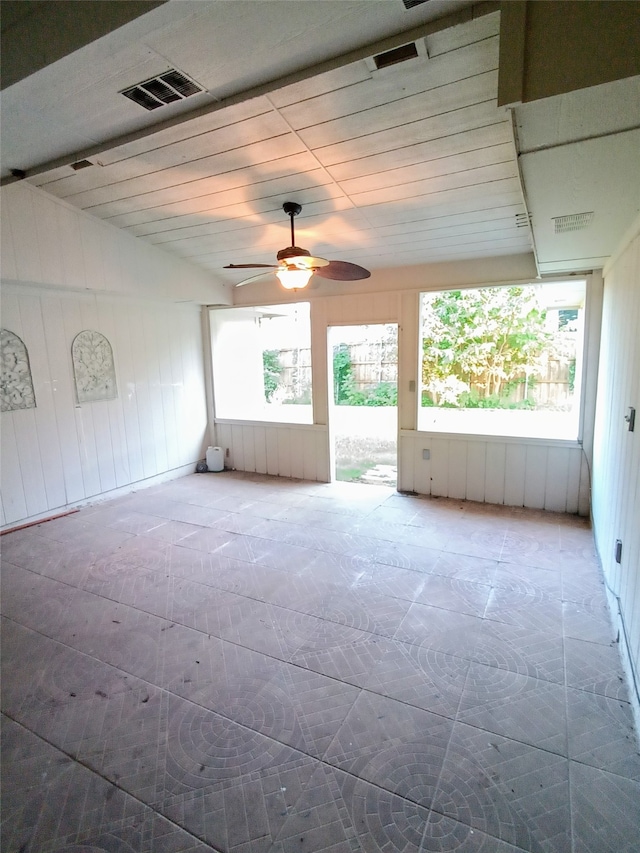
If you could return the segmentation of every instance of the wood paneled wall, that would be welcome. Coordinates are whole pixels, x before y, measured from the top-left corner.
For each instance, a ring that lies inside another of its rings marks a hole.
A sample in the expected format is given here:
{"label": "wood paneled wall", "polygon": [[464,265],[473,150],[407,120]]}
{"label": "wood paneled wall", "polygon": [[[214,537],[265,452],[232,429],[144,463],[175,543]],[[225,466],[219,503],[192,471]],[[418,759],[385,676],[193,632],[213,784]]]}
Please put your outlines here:
{"label": "wood paneled wall", "polygon": [[165,299],[184,302],[190,300],[205,304],[227,304],[231,302],[230,292],[211,275],[200,268],[130,235],[25,182],[9,184],[1,189],[0,219],[2,282],[36,283],[48,287],[126,294],[138,298]]}
{"label": "wood paneled wall", "polygon": [[323,426],[217,421],[216,426],[216,443],[225,450],[225,467],[244,471],[323,482],[330,481],[327,428]]}
{"label": "wood paneled wall", "polygon": [[[620,632],[622,645],[635,669],[636,675],[640,677],[640,220],[638,218],[628,240],[605,270],[601,355],[598,383],[593,470],[593,518],[597,547],[613,601],[612,612],[616,618],[619,605],[626,630]],[[634,432],[630,432],[625,418],[631,406],[637,410]],[[621,563],[615,561],[615,540],[622,541]],[[636,704],[637,718],[640,722],[640,705],[636,697],[632,697]]]}
{"label": "wood paneled wall", "polygon": [[[589,514],[589,482],[587,461],[581,447],[572,444],[549,443],[523,439],[500,439],[401,431],[399,448],[399,489],[429,495],[585,515]],[[424,450],[429,452],[429,459],[423,459]]]}
{"label": "wood paneled wall", "polygon": [[[1,480],[2,526],[8,526],[55,513],[68,506],[170,472],[187,472],[204,453],[207,430],[200,310],[198,306],[180,306],[89,294],[72,294],[6,284],[2,297],[2,326],[17,334],[28,348],[37,407],[2,413],[0,422],[2,461]],[[71,358],[71,342],[84,329],[98,330],[110,341],[113,350],[118,390],[117,399],[77,404]]]}

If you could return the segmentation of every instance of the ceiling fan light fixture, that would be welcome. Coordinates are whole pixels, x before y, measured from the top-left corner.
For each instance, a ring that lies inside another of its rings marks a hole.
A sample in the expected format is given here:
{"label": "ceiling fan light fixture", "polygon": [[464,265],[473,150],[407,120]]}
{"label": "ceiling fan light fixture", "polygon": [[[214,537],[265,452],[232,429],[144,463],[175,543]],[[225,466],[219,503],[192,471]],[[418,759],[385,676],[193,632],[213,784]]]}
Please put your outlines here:
{"label": "ceiling fan light fixture", "polygon": [[313,273],[313,269],[305,269],[286,267],[282,267],[275,272],[283,287],[288,290],[295,290],[302,289],[306,287]]}

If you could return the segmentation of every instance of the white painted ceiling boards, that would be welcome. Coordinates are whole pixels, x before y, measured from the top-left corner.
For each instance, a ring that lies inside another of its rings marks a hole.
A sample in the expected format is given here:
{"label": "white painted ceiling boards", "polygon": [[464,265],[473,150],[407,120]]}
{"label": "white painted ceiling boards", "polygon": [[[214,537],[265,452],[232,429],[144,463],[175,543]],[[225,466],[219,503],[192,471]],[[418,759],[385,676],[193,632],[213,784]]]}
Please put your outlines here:
{"label": "white painted ceiling boards", "polygon": [[[24,169],[30,182],[95,216],[202,267],[230,285],[240,281],[243,273],[222,269],[226,263],[273,263],[277,250],[289,245],[289,221],[282,211],[283,201],[298,201],[304,209],[296,221],[296,242],[317,256],[350,261],[374,269],[533,253],[542,272],[567,272],[597,265],[633,213],[636,176],[629,175],[629,166],[637,163],[637,138],[629,95],[638,99],[637,79],[611,85],[619,104],[597,140],[574,160],[574,143],[584,144],[584,116],[568,95],[521,107],[514,122],[510,110],[496,106],[500,15],[497,4],[431,0],[408,10],[400,0],[181,0],[171,0],[2,91],[2,174]],[[176,67],[203,87],[203,93],[149,112],[120,94],[123,89],[171,69]],[[597,211],[589,234],[556,241],[553,217],[581,212],[584,206]],[[371,57],[406,43],[415,43],[417,56],[379,70]],[[597,193],[588,187],[592,158],[608,165]],[[522,148],[523,193],[515,139]],[[94,165],[75,171],[72,164],[85,158]],[[566,171],[574,176],[567,198]]]}

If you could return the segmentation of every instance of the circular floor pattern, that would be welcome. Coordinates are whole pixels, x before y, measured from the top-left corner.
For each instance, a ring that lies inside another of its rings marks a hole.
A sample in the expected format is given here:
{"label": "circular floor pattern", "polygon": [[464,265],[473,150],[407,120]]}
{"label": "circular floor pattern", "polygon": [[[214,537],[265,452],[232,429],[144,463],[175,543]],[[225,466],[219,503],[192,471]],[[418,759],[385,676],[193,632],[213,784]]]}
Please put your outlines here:
{"label": "circular floor pattern", "polygon": [[429,815],[429,810],[380,788],[360,781],[349,778],[341,783],[341,791],[353,825],[356,831],[361,850],[370,853],[417,853],[423,850],[422,842]]}
{"label": "circular floor pattern", "polygon": [[526,850],[538,849],[531,835],[526,815],[519,816],[500,788],[500,778],[498,768],[492,773],[485,769],[469,750],[450,742],[446,760],[441,773],[434,801],[434,810],[451,818],[456,821]]}
{"label": "circular floor pattern", "polygon": [[[204,787],[216,781],[236,778],[240,775],[267,767],[278,761],[284,747],[280,743],[220,715],[197,706],[183,704],[174,713],[170,713],[170,727],[168,743],[168,771],[175,781],[192,789]],[[264,714],[264,709],[259,709],[255,713]]]}

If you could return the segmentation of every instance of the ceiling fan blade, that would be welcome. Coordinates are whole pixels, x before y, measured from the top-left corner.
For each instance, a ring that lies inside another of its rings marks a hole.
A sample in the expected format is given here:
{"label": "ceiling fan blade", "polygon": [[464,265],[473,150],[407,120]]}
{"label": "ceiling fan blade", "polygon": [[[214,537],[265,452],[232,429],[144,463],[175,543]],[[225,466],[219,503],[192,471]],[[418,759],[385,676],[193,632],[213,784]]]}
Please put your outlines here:
{"label": "ceiling fan blade", "polygon": [[327,265],[315,270],[315,275],[328,279],[342,281],[351,281],[365,279],[371,276],[370,271],[358,265],[349,262],[332,260]]}
{"label": "ceiling fan blade", "polygon": [[225,269],[242,269],[265,268],[277,268],[278,265],[268,264],[230,264],[223,267]]}
{"label": "ceiling fan blade", "polygon": [[271,272],[264,272],[257,275],[248,278],[241,281],[234,285],[234,287],[238,287],[252,283],[262,282],[266,283],[271,280],[272,280],[275,274]]}

